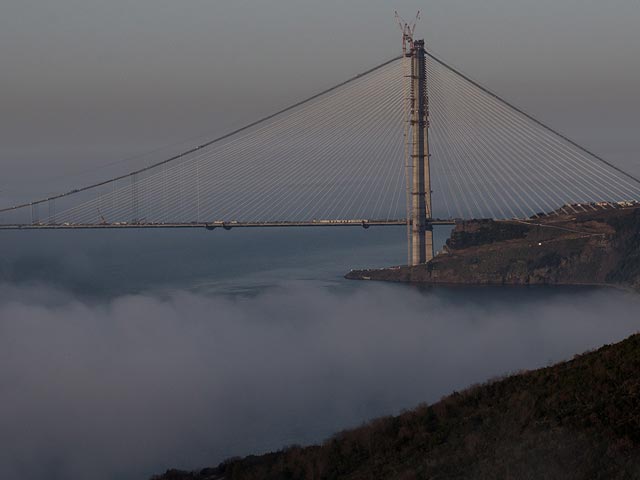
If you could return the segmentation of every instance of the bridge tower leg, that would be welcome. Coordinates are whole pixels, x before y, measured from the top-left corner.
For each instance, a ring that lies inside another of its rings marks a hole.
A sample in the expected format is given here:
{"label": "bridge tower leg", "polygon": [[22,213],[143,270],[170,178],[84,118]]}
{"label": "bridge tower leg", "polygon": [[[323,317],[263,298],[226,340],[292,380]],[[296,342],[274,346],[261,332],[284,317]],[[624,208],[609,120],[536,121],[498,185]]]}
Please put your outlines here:
{"label": "bridge tower leg", "polygon": [[411,200],[412,204],[411,257],[410,262],[412,266],[423,264],[433,259],[433,228],[431,222],[432,218],[428,131],[429,127],[429,119],[427,85],[424,40],[415,40],[410,51],[411,61],[411,87],[410,91],[411,115],[410,119],[412,134],[411,138],[412,176],[412,183]]}

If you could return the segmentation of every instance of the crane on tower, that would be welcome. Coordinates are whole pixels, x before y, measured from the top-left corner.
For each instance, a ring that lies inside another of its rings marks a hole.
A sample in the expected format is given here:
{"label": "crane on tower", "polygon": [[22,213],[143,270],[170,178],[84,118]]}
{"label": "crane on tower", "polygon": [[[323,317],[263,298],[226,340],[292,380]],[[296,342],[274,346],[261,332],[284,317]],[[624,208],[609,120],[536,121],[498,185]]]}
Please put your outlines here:
{"label": "crane on tower", "polygon": [[418,11],[412,23],[407,22],[403,17],[402,18],[396,10],[395,13],[395,18],[403,33],[403,43],[402,47],[404,56],[411,56],[411,50],[413,47],[413,42],[415,30],[417,23],[420,19],[421,12]]}

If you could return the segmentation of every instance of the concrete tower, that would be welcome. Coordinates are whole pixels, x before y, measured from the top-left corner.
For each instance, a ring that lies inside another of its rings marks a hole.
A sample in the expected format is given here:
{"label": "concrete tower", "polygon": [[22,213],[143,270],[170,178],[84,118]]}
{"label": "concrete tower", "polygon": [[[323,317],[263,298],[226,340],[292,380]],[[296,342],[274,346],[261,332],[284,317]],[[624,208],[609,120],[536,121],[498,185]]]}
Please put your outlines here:
{"label": "concrete tower", "polygon": [[423,264],[433,259],[433,228],[431,224],[432,217],[428,134],[429,124],[429,115],[424,40],[417,40],[412,43],[410,52],[411,62],[411,116],[410,121],[411,125],[412,188],[411,192],[412,210],[412,235],[411,266]]}

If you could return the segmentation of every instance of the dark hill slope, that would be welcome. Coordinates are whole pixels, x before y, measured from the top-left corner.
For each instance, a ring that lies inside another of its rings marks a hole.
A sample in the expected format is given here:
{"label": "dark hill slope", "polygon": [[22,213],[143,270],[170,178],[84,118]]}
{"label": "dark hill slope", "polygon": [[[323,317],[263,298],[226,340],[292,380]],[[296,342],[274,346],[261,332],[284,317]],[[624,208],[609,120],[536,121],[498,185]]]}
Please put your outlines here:
{"label": "dark hill slope", "polygon": [[547,368],[515,375],[496,382],[471,388],[464,392],[452,394],[434,405],[421,407],[396,417],[378,419],[360,428],[338,434],[320,446],[290,448],[276,453],[227,461],[216,468],[191,473],[171,471],[157,478],[162,480],[213,479],[243,480],[344,479],[569,479],[640,479],[640,335],[635,335],[624,341],[577,357],[570,361]]}

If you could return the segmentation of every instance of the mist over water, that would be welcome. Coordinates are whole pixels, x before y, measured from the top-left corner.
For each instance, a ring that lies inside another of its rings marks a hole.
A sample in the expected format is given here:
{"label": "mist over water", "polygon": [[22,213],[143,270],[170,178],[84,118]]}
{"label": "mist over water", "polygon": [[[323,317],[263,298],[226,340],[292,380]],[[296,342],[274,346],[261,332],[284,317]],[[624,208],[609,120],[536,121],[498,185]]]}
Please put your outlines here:
{"label": "mist over water", "polygon": [[[6,231],[0,237],[0,282],[24,285],[39,283],[98,300],[123,294],[170,288],[195,290],[216,293],[249,293],[282,282],[294,280],[351,283],[342,281],[342,276],[351,268],[394,265],[406,263],[406,240],[404,227],[362,229],[358,227],[322,228],[315,227],[303,229],[240,229],[207,231],[203,229],[152,231],[148,230],[110,231],[79,231],[75,232],[53,231],[31,232],[21,231]],[[437,244],[441,246],[448,235],[449,226],[436,231]]]}
{"label": "mist over water", "polygon": [[22,233],[1,237],[0,300],[0,478],[41,479],[80,479],[145,478],[172,466],[190,469],[215,464],[229,456],[263,452],[290,444],[322,441],[333,433],[381,415],[393,414],[505,373],[540,367],[626,337],[638,330],[639,296],[614,290],[525,288],[417,288],[408,286],[344,281],[340,276],[352,267],[403,263],[404,233],[402,229],[315,230],[160,233],[120,232],[106,237],[90,232],[43,236]]}

